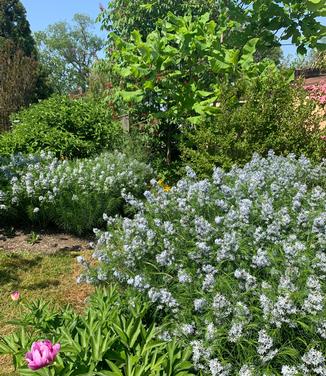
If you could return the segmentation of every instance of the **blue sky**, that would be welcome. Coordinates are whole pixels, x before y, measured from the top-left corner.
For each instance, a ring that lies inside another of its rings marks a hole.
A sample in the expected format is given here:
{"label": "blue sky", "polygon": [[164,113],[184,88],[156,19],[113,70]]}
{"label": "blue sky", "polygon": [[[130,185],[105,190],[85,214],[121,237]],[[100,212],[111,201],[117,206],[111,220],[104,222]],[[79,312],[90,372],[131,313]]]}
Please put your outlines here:
{"label": "blue sky", "polygon": [[[31,28],[33,32],[43,30],[50,24],[60,21],[67,20],[69,23],[75,13],[83,13],[89,15],[95,19],[99,13],[99,5],[101,0],[54,0],[56,1],[48,0],[21,0],[27,11],[27,17],[30,23]],[[283,50],[285,57],[290,54],[293,58],[296,54],[296,50],[295,46],[283,46]],[[102,37],[106,36],[105,32],[100,30],[100,25],[97,25],[96,29],[96,33]],[[102,0],[102,3],[107,7],[108,0]],[[321,20],[326,21],[325,16]]]}
{"label": "blue sky", "polygon": [[[27,17],[33,32],[43,30],[49,25],[59,21],[71,21],[74,14],[79,13],[83,13],[88,15],[95,19],[98,15],[100,11],[99,8],[100,0],[27,0],[21,0],[21,1],[25,8],[27,13]],[[95,30],[100,36],[105,37],[105,33],[100,30],[100,25],[98,25]],[[103,0],[101,4],[107,5],[107,1]]]}

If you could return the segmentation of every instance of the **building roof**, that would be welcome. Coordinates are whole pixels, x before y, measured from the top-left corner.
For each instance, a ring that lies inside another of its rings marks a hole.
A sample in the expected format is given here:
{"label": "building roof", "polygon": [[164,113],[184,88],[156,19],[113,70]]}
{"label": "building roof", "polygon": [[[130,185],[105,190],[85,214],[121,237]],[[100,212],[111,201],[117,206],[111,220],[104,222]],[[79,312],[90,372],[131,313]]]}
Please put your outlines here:
{"label": "building roof", "polygon": [[322,75],[313,77],[305,78],[304,80],[304,84],[305,86],[312,85],[322,85],[326,84],[326,74]]}

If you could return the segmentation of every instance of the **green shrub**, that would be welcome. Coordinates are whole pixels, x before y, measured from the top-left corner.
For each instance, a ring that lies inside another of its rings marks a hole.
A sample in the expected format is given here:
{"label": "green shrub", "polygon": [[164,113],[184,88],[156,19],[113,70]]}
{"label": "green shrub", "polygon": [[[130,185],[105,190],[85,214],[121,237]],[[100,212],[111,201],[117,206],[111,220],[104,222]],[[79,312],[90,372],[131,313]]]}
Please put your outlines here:
{"label": "green shrub", "polygon": [[11,120],[13,125],[11,132],[5,133],[0,136],[0,155],[8,155],[20,152],[25,154],[39,152],[43,150],[54,152],[57,156],[72,157],[84,157],[97,153],[103,149],[113,149],[119,144],[119,140],[122,132],[119,124],[113,121],[110,113],[105,103],[94,99],[85,98],[72,100],[66,96],[54,96],[29,107],[14,115]]}
{"label": "green shrub", "polygon": [[281,73],[265,78],[253,79],[249,82],[244,80],[235,86],[224,86],[219,104],[219,113],[208,121],[184,131],[181,143],[181,157],[184,163],[191,166],[195,171],[203,175],[208,175],[216,164],[228,169],[234,164],[243,165],[251,159],[253,151],[265,156],[271,148],[275,153],[285,155],[289,153],[304,154],[312,160],[319,160],[326,155],[326,143],[320,137],[323,132],[319,129],[320,115],[314,112],[316,104],[307,98],[307,94],[300,83],[289,83]]}
{"label": "green shrub", "polygon": [[93,227],[101,227],[104,223],[103,214],[113,215],[126,212],[126,203],[124,198],[131,194],[136,197],[141,197],[152,174],[152,169],[146,164],[120,153],[114,153],[104,153],[94,158],[71,160],[60,160],[50,153],[43,153],[39,156],[33,155],[24,157],[20,155],[0,159],[0,224],[5,224],[9,222],[25,220],[42,225],[54,224],[63,230],[80,234],[91,231]]}
{"label": "green shrub", "polygon": [[[48,339],[55,343],[60,343],[61,349],[53,364],[38,372],[47,371],[53,376],[85,375],[104,376],[187,376],[194,375],[191,364],[189,360],[191,353],[175,343],[175,341],[165,342],[159,338],[163,328],[155,326],[154,317],[150,311],[150,306],[136,297],[129,299],[123,299],[113,287],[106,290],[98,290],[91,298],[89,306],[83,315],[76,314],[69,307],[61,310],[55,310],[45,303],[40,301],[27,304],[28,311],[20,322],[22,327],[21,331],[15,334],[0,338],[0,354],[9,354],[13,356],[15,365],[19,375],[28,375],[35,374],[28,370],[24,356],[34,341]],[[45,373],[34,373],[43,375]]]}

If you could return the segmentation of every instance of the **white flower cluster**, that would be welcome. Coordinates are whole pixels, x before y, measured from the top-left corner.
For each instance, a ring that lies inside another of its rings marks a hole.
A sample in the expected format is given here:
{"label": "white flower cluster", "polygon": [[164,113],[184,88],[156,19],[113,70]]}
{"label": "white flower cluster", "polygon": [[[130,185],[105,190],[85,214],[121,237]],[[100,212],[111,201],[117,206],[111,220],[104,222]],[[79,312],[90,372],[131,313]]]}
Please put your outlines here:
{"label": "white flower cluster", "polygon": [[13,156],[8,160],[0,160],[0,204],[3,211],[2,215],[6,216],[6,211],[15,210],[20,211],[20,215],[31,208],[32,219],[49,218],[58,224],[62,222],[67,225],[78,221],[86,223],[92,214],[99,217],[97,222],[102,221],[103,212],[109,211],[109,214],[115,214],[116,209],[123,200],[122,196],[134,195],[141,196],[152,173],[151,168],[145,164],[132,159],[119,152],[114,153],[104,153],[94,158],[68,161],[55,158],[52,153],[42,153],[38,156],[30,156],[24,157],[20,155]]}
{"label": "white flower cluster", "polygon": [[[171,314],[175,324],[170,333],[177,333],[193,343],[193,361],[197,368],[210,375],[318,375],[325,371],[325,362],[320,354],[326,352],[325,329],[326,316],[325,305],[326,277],[326,202],[325,198],[326,172],[325,162],[314,167],[306,158],[278,157],[270,153],[266,159],[255,155],[253,160],[242,168],[234,168],[228,172],[216,169],[211,180],[198,181],[194,172],[187,168],[187,177],[181,180],[168,193],[153,181],[153,189],[145,193],[146,202],[132,219],[111,218],[107,231],[100,234],[96,252],[106,252],[109,262],[100,261],[101,266],[121,283],[128,284],[141,291],[160,308]],[[143,284],[130,283],[136,276],[141,276]]]}

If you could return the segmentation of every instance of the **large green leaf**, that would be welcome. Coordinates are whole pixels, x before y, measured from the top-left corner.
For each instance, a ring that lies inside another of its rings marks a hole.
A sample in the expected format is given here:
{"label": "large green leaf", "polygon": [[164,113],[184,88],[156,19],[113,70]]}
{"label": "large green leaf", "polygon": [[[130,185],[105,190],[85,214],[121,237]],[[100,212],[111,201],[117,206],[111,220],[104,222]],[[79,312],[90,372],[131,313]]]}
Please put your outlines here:
{"label": "large green leaf", "polygon": [[239,63],[242,68],[246,70],[247,69],[251,67],[249,66],[253,63],[254,59],[254,54],[256,51],[256,46],[259,40],[259,38],[252,38],[245,44],[242,50],[242,54]]}
{"label": "large green leaf", "polygon": [[124,100],[128,102],[128,101],[132,101],[139,102],[142,100],[143,96],[143,91],[139,89],[139,90],[132,91],[128,91],[122,90],[117,92],[117,95],[122,97],[123,99]]}
{"label": "large green leaf", "polygon": [[212,63],[212,71],[215,73],[220,73],[229,69],[231,65],[227,62],[222,60],[216,59],[214,59]]}

